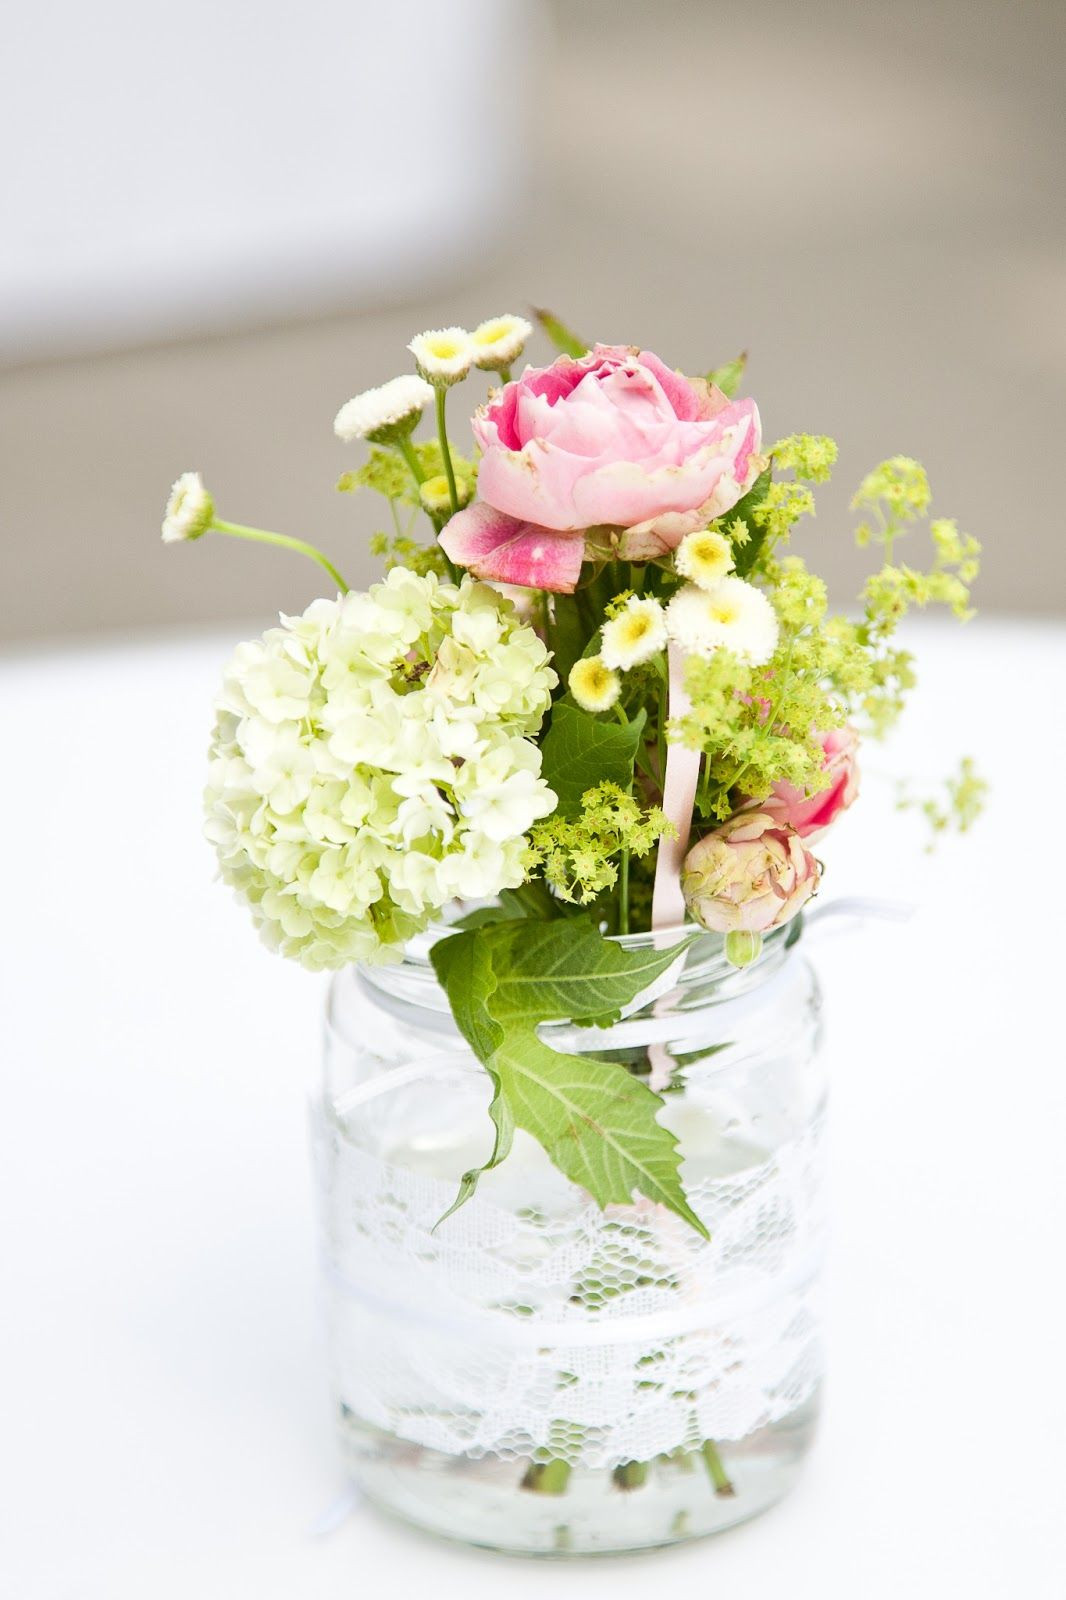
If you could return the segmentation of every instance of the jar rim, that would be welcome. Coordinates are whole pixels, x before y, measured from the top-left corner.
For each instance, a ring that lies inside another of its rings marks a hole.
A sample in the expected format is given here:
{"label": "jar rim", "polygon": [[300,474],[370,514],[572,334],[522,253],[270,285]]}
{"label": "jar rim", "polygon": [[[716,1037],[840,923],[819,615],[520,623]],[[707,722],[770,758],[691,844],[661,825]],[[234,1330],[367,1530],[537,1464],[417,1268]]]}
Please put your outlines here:
{"label": "jar rim", "polygon": [[[802,911],[786,923],[763,934],[760,952],[745,968],[738,968],[725,959],[726,935],[709,930],[694,921],[688,921],[665,928],[604,936],[611,942],[627,950],[662,949],[689,940],[689,953],[697,955],[697,962],[686,961],[686,971],[698,964],[704,977],[708,976],[707,968],[715,964],[721,964],[724,977],[741,971],[751,972],[765,965],[776,966],[776,957],[796,943],[803,932],[804,918]],[[410,940],[404,948],[403,966],[433,970],[429,951],[442,939],[462,930],[457,925],[460,918],[479,908],[455,902],[457,914],[453,920],[441,919],[433,922],[421,933]]]}
{"label": "jar rim", "polygon": [[[695,1002],[698,994],[700,1004],[725,1002],[758,991],[782,969],[802,933],[802,915],[798,915],[782,927],[767,932],[758,955],[746,967],[736,968],[725,957],[725,936],[688,924],[679,927],[610,937],[628,949],[648,949],[664,942],[680,944],[687,936],[695,935],[668,972],[650,986],[645,998],[629,1014],[635,1014],[654,1004],[659,1015],[668,991],[683,1008]],[[408,943],[401,961],[384,964],[355,964],[335,974],[327,1013],[331,1024],[347,984],[352,983],[370,993],[388,1009],[407,1014],[411,1007],[454,1029],[448,999],[438,981],[429,955],[435,943],[458,930],[454,922],[471,908],[456,905],[456,920],[436,922]],[[572,1028],[573,1023],[562,1020],[541,1025],[552,1030]]]}

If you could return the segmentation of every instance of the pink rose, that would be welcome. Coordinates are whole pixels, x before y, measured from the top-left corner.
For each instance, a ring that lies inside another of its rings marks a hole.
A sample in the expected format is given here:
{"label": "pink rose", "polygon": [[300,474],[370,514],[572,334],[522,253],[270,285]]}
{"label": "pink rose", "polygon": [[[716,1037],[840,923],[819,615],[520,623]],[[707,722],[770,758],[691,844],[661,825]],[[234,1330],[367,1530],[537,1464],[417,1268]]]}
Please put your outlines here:
{"label": "pink rose", "polygon": [[763,812],[742,812],[702,839],[687,853],[680,882],[688,910],[705,928],[724,933],[739,931],[762,933],[790,921],[816,889],[821,871],[820,863],[807,850],[797,834]]}
{"label": "pink rose", "polygon": [[478,483],[479,501],[452,517],[440,538],[449,558],[482,577],[565,592],[574,590],[584,555],[586,530],[599,526],[619,530],[615,553],[625,560],[649,560],[675,547],[683,536],[733,508],[761,470],[759,416],[754,400],[730,402],[717,388],[671,371],[654,354],[620,346],[599,346],[581,361],[562,356],[546,369],[529,368],[476,413],[472,428],[482,451]]}
{"label": "pink rose", "polygon": [[775,784],[766,800],[751,803],[752,807],[774,818],[779,825],[791,827],[801,838],[810,838],[822,832],[852,803],[858,793],[859,773],[857,763],[858,735],[851,726],[819,734],[824,753],[823,770],[830,776],[829,786],[808,797],[802,790],[781,780]]}

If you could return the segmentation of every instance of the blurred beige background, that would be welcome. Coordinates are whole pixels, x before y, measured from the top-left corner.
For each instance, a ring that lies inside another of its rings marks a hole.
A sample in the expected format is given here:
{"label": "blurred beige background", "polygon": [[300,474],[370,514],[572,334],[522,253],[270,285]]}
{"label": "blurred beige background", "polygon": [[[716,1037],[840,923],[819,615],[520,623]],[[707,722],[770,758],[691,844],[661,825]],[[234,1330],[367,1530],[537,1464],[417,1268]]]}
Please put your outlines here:
{"label": "blurred beige background", "polygon": [[[837,477],[803,546],[846,601],[864,567],[851,545],[846,499],[865,468],[890,452],[918,453],[931,473],[936,505],[986,542],[985,609],[1066,613],[1066,535],[1052,499],[1066,422],[1066,125],[1062,113],[1066,10],[1059,0],[928,0],[920,7],[751,0],[742,7],[688,0],[561,0],[544,7],[527,0],[524,26],[499,70],[528,91],[513,113],[525,160],[514,159],[512,192],[438,268],[434,284],[383,284],[380,306],[337,285],[278,316],[255,313],[137,346],[16,358],[0,375],[0,638],[10,642],[264,617],[303,606],[319,588],[315,568],[279,553],[216,541],[166,550],[157,537],[167,487],[181,469],[201,468],[224,516],[311,537],[335,557],[352,582],[374,575],[365,540],[379,520],[376,503],[334,493],[335,479],[358,455],[332,438],[332,415],[348,395],[408,367],[404,344],[419,329],[546,303],[587,336],[643,344],[693,371],[750,350],[749,380],[770,437],[798,429],[833,432],[842,444]],[[425,159],[432,169],[435,118],[448,117],[448,95],[484,96],[485,86],[445,78],[439,107],[425,118]],[[484,140],[498,137],[500,112],[485,116]],[[374,158],[354,143],[352,164]]]}

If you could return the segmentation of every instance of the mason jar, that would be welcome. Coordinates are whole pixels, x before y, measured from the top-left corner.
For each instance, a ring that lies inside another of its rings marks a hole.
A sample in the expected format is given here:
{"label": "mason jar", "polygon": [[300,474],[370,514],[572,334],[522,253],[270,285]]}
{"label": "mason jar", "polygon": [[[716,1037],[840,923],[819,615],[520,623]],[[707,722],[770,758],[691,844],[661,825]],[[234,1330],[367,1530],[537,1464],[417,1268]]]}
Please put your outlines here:
{"label": "mason jar", "polygon": [[[352,1477],[372,1501],[422,1528],[482,1546],[533,1554],[629,1551],[711,1534],[763,1511],[789,1489],[812,1442],[823,1367],[818,1291],[824,1232],[822,1133],[826,1090],[818,1059],[820,992],[801,950],[798,920],[768,936],[757,959],[741,970],[726,963],[720,936],[701,934],[656,992],[609,1029],[545,1024],[540,1036],[561,1050],[604,1057],[663,1086],[662,1120],[678,1138],[687,1198],[708,1229],[707,1240],[666,1208],[642,1198],[603,1211],[520,1130],[504,1163],[483,1175],[472,1198],[453,1210],[461,1176],[485,1161],[493,1145],[489,1078],[456,1028],[428,957],[433,934],[413,945],[400,966],[348,969],[334,978],[329,997],[324,1081],[312,1109],[323,1240],[328,1344],[340,1435]],[[636,934],[623,942],[636,948],[656,937]]]}

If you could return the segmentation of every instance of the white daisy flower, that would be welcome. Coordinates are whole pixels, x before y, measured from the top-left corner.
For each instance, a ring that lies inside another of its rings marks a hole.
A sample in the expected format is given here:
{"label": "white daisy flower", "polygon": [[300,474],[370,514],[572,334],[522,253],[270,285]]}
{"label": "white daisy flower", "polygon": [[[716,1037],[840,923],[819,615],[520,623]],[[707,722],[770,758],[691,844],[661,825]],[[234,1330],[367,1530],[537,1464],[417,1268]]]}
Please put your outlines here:
{"label": "white daisy flower", "polygon": [[209,529],[214,516],[213,500],[206,488],[199,473],[185,472],[177,479],[172,488],[166,507],[161,536],[165,542],[175,542],[199,538]]}
{"label": "white daisy flower", "polygon": [[602,633],[601,657],[607,668],[626,670],[650,659],[664,647],[667,641],[666,618],[662,607],[656,599],[633,596],[616,616],[603,624]]}
{"label": "white daisy flower", "polygon": [[675,553],[675,567],[678,573],[703,589],[710,590],[735,567],[731,543],[721,533],[708,529],[688,534],[681,542]]}
{"label": "white daisy flower", "polygon": [[529,322],[518,316],[507,314],[484,321],[475,329],[470,337],[475,352],[474,359],[475,365],[482,370],[505,371],[521,355],[525,345],[533,330]]}
{"label": "white daisy flower", "polygon": [[609,710],[618,700],[621,688],[621,681],[617,673],[608,668],[601,656],[593,656],[577,661],[569,674],[568,687],[576,702],[582,709],[594,713]]}
{"label": "white daisy flower", "polygon": [[475,353],[470,334],[459,326],[427,331],[417,335],[407,347],[414,355],[421,377],[430,383],[442,387],[450,385],[465,377],[474,361]]}
{"label": "white daisy flower", "polygon": [[778,621],[769,600],[753,585],[737,577],[724,577],[709,591],[690,583],[680,589],[667,606],[666,619],[668,634],[687,653],[709,657],[719,649],[728,649],[740,660],[751,666],[764,665],[772,657],[778,641]]}
{"label": "white daisy flower", "polygon": [[375,444],[391,443],[412,432],[424,410],[433,400],[432,387],[415,374],[404,374],[378,387],[369,389],[348,400],[341,408],[334,421],[334,431],[345,443],[364,438]]}

